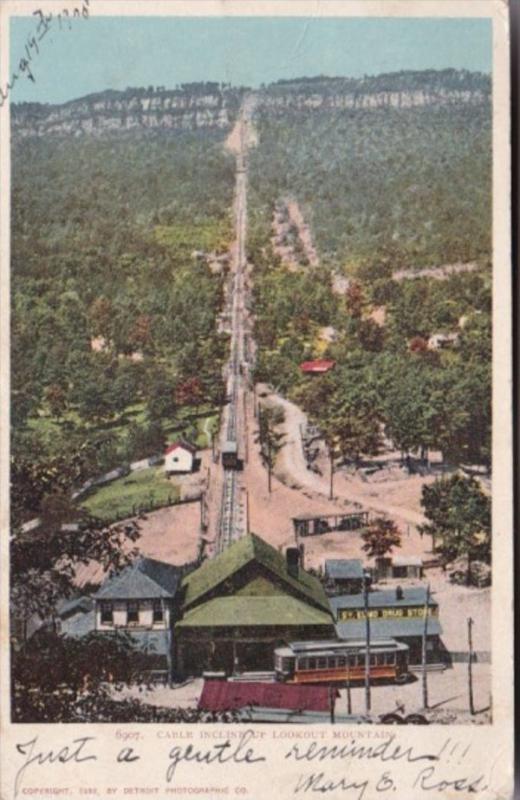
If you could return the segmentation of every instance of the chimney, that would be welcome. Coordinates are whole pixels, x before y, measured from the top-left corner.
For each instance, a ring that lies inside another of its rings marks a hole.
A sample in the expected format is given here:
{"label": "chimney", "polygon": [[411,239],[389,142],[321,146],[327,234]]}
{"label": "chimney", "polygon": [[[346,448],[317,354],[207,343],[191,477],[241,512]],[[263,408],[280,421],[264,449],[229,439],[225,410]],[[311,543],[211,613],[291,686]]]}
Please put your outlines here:
{"label": "chimney", "polygon": [[399,584],[396,588],[396,600],[398,601],[403,600],[404,595],[402,587]]}
{"label": "chimney", "polygon": [[286,550],[286,564],[289,575],[295,578],[298,578],[299,570],[300,552],[297,547],[288,547]]}

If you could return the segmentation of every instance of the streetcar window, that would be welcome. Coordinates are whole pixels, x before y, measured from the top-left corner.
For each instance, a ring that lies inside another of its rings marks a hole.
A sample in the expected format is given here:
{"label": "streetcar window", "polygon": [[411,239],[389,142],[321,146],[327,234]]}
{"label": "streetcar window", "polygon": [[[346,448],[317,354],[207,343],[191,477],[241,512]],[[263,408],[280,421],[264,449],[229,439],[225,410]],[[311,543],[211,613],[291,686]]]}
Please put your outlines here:
{"label": "streetcar window", "polygon": [[386,656],[386,663],[390,665],[396,664],[395,663],[395,653],[387,653]]}
{"label": "streetcar window", "polygon": [[329,657],[327,667],[330,669],[335,669],[337,665],[337,662],[335,658],[333,657]]}
{"label": "streetcar window", "polygon": [[337,662],[337,666],[340,668],[344,668],[346,665],[346,658],[344,657],[338,657]]}
{"label": "streetcar window", "polygon": [[312,670],[316,669],[316,659],[314,658],[310,658],[309,661],[309,669]]}
{"label": "streetcar window", "polygon": [[325,658],[318,658],[317,661],[317,668],[320,669],[326,669],[327,667],[327,659]]}

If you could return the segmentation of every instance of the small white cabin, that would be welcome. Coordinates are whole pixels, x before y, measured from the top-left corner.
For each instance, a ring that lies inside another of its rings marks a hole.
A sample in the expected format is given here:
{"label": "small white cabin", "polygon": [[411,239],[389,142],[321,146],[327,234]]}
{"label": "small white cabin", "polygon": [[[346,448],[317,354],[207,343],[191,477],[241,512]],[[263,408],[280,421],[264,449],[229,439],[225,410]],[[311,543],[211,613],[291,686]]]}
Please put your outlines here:
{"label": "small white cabin", "polygon": [[193,471],[196,452],[196,448],[190,443],[183,441],[177,441],[168,446],[164,455],[164,470],[167,474],[174,473],[189,473]]}

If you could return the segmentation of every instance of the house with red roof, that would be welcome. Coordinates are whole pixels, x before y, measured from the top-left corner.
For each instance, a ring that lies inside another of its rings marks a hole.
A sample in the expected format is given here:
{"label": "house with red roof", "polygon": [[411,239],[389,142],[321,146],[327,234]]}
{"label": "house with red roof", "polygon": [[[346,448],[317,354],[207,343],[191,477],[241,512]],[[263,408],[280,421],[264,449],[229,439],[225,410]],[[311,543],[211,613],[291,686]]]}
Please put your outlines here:
{"label": "house with red roof", "polygon": [[328,359],[317,359],[315,360],[305,361],[300,364],[300,369],[304,374],[313,375],[325,374],[334,368],[336,363],[334,360]]}
{"label": "house with red roof", "polygon": [[193,471],[195,462],[195,458],[197,450],[195,446],[189,442],[182,439],[169,445],[166,449],[164,455],[164,471],[168,474],[177,473],[189,473]]}

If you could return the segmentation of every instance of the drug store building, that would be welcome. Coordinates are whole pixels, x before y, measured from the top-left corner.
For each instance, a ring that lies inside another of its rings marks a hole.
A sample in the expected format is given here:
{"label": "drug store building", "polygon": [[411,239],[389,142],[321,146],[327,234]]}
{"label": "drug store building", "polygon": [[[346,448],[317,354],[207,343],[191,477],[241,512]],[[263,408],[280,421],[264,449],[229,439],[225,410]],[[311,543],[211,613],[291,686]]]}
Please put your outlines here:
{"label": "drug store building", "polygon": [[329,602],[320,581],[302,569],[297,548],[289,548],[284,555],[253,533],[237,541],[184,578],[182,586],[182,616],[175,626],[177,672],[182,675],[206,672],[234,672],[274,670],[274,648],[296,640],[330,639],[335,636],[334,622]]}
{"label": "drug store building", "polygon": [[[371,638],[392,638],[409,646],[409,663],[416,666],[422,662],[422,641],[424,630],[424,616],[427,594],[426,587],[417,587],[403,588],[398,586],[394,589],[368,592],[368,606]],[[363,595],[352,595],[348,594],[330,598],[336,621],[336,631],[339,639],[357,639],[366,637],[366,621],[364,599]],[[439,619],[439,605],[431,596],[428,605],[427,636],[427,663],[445,663],[447,654],[441,640],[442,629]]]}

